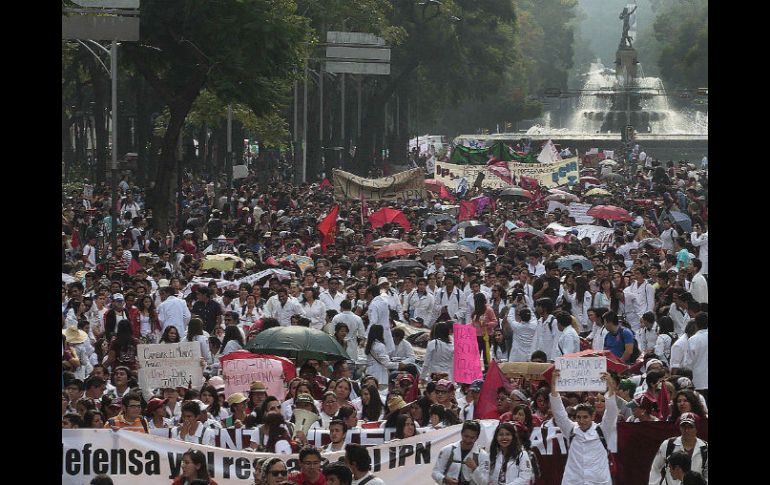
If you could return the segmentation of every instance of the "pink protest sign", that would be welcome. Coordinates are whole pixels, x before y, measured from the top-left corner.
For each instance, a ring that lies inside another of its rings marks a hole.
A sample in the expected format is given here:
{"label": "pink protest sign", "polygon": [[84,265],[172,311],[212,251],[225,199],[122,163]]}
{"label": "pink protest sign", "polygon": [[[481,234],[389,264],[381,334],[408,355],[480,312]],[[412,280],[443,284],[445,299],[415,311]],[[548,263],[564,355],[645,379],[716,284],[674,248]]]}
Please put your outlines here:
{"label": "pink protest sign", "polygon": [[268,395],[276,397],[282,401],[285,396],[283,373],[283,366],[280,361],[266,358],[247,358],[245,359],[236,359],[223,361],[223,376],[225,383],[225,395],[228,396],[235,392],[241,392],[247,395],[250,389],[251,382],[260,381],[266,385]]}
{"label": "pink protest sign", "polygon": [[472,383],[474,380],[483,378],[475,328],[470,325],[454,324],[454,381],[458,383]]}

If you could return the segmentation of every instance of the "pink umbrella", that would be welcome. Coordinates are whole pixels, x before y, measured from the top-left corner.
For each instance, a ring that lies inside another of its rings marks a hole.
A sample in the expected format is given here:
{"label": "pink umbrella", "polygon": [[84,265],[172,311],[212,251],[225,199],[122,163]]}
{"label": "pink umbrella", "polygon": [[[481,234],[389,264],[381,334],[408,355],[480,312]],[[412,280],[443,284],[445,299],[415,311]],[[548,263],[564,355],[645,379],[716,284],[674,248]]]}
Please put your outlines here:
{"label": "pink umbrella", "polygon": [[396,243],[390,244],[384,246],[375,253],[375,258],[380,259],[402,256],[419,252],[419,249],[404,241]]}
{"label": "pink umbrella", "polygon": [[619,207],[608,205],[598,205],[593,207],[586,212],[587,215],[606,220],[621,221],[625,221],[629,222],[635,220],[628,211]]}

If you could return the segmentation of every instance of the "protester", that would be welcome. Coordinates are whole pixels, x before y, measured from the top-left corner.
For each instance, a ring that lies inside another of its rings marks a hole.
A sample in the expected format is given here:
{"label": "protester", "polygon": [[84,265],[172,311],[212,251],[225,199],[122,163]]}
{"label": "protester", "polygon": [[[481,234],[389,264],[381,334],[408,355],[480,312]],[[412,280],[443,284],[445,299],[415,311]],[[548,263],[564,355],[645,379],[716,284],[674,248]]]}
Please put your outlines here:
{"label": "protester", "polygon": [[[223,194],[210,195],[207,175],[183,173],[178,217],[170,234],[155,225],[148,195],[127,176],[122,182],[117,201],[130,213],[110,216],[107,186],[63,203],[64,251],[62,297],[62,425],[89,428],[104,427],[138,432],[171,427],[173,439],[213,446],[214,427],[261,430],[259,442],[243,443],[261,451],[290,454],[317,433],[334,434],[328,450],[340,452],[348,439],[369,426],[391,428],[397,440],[457,428],[460,452],[448,471],[433,463],[445,483],[491,483],[539,479],[523,429],[553,437],[553,425],[575,434],[567,461],[564,483],[579,478],[605,483],[606,450],[596,430],[602,431],[611,450],[618,442],[611,414],[639,420],[638,428],[658,419],[671,422],[688,413],[708,418],[708,359],[707,172],[693,179],[683,165],[667,171],[648,153],[649,169],[631,181],[600,180],[610,194],[601,202],[627,209],[636,220],[629,223],[598,218],[585,238],[568,212],[548,209],[549,186],[525,180],[534,195],[529,201],[508,199],[483,184],[460,192],[465,213],[472,204],[471,226],[456,228],[457,216],[444,195],[396,200],[335,201],[332,190],[314,183],[293,184],[271,174],[269,184],[259,180],[253,170]],[[324,332],[345,351],[341,356],[282,352],[285,398],[268,391],[267,381],[245,381],[241,392],[225,392],[222,358],[280,353],[252,343],[261,331],[294,325]],[[557,401],[546,382],[517,376],[509,387],[503,370],[496,376],[490,365],[509,370],[507,362],[545,363],[586,348],[612,354],[630,367],[614,377],[606,396],[589,393],[566,393]],[[158,342],[166,348],[195,341],[203,361],[203,379],[170,389],[142,389],[140,345]],[[490,464],[466,464],[465,426],[481,408],[501,419]],[[474,324],[483,379],[456,382],[453,324]],[[339,466],[327,466],[329,483],[359,483],[371,477],[372,462],[365,448],[349,453],[350,479]],[[427,254],[434,243],[458,243],[466,230],[492,243],[492,249]],[[400,211],[412,229],[391,223],[375,228],[361,211],[385,208]],[[419,252],[381,259],[376,241],[387,236],[416,247]],[[279,461],[257,469],[261,483],[280,483],[287,465]],[[298,466],[306,483],[321,483],[323,475],[312,453]],[[317,415],[310,431],[294,433],[302,410]],[[69,212],[90,205],[96,226]],[[690,231],[670,214],[679,210],[693,221]],[[671,475],[682,481],[694,474],[678,464]],[[585,258],[593,264],[563,265],[563,257]],[[121,234],[118,248],[111,248],[108,228]],[[216,261],[225,255],[240,258],[231,268]],[[590,456],[591,465],[576,469],[577,455]],[[582,197],[584,183],[562,188]],[[529,459],[531,476],[525,479],[525,454]],[[627,166],[610,168],[625,177]],[[331,233],[319,223],[329,217]],[[577,419],[577,426],[565,422],[565,415]]]}
{"label": "protester", "polygon": [[172,481],[172,485],[191,485],[193,481],[200,480],[209,485],[217,485],[217,482],[210,478],[209,473],[208,466],[205,455],[201,451],[195,450],[190,450],[182,455],[182,462],[180,475]]}
{"label": "protester", "polygon": [[666,483],[667,485],[676,483],[682,477],[676,477],[676,471],[671,469],[672,454],[676,452],[683,452],[690,457],[691,464],[685,472],[691,470],[701,473],[704,478],[708,479],[708,443],[697,437],[697,423],[700,418],[694,413],[688,412],[682,414],[677,421],[680,431],[680,436],[667,439],[661,444],[652,464],[650,472],[649,483],[654,484]]}

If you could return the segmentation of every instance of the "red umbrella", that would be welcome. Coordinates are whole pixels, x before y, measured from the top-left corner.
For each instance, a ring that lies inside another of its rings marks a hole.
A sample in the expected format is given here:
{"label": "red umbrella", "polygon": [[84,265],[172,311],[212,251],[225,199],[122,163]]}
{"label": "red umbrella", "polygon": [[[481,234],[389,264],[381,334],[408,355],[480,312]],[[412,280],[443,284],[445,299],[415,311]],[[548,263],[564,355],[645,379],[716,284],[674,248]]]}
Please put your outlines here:
{"label": "red umbrella", "polygon": [[375,258],[380,259],[402,256],[419,252],[419,249],[404,241],[396,243],[390,244],[384,246],[375,253]]}
{"label": "red umbrella", "polygon": [[622,208],[609,205],[598,205],[593,207],[586,212],[587,215],[602,219],[617,221],[633,221],[634,219],[629,212]]}
{"label": "red umbrella", "polygon": [[621,374],[629,369],[629,366],[622,362],[623,361],[608,350],[597,351],[599,350],[588,349],[579,352],[562,355],[565,357],[599,357],[604,356],[607,360],[607,370],[616,372]]}
{"label": "red umbrella", "polygon": [[405,215],[400,211],[389,207],[385,207],[376,211],[368,217],[368,219],[373,228],[378,228],[388,223],[398,223],[407,231],[411,231],[411,226]]}

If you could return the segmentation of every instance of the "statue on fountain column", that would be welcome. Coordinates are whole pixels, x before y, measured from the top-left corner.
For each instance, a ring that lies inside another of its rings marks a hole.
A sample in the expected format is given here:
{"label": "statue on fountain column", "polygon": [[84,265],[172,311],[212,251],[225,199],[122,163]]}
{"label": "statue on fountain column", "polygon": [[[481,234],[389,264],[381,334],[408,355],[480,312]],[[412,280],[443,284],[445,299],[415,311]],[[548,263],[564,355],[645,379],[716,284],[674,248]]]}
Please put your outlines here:
{"label": "statue on fountain column", "polygon": [[619,17],[620,20],[623,20],[623,30],[620,45],[621,48],[624,47],[632,48],[632,37],[629,35],[630,23],[629,24],[630,17],[635,11],[637,9],[637,5],[634,5],[633,9],[629,12],[628,7],[624,7],[624,8]]}

